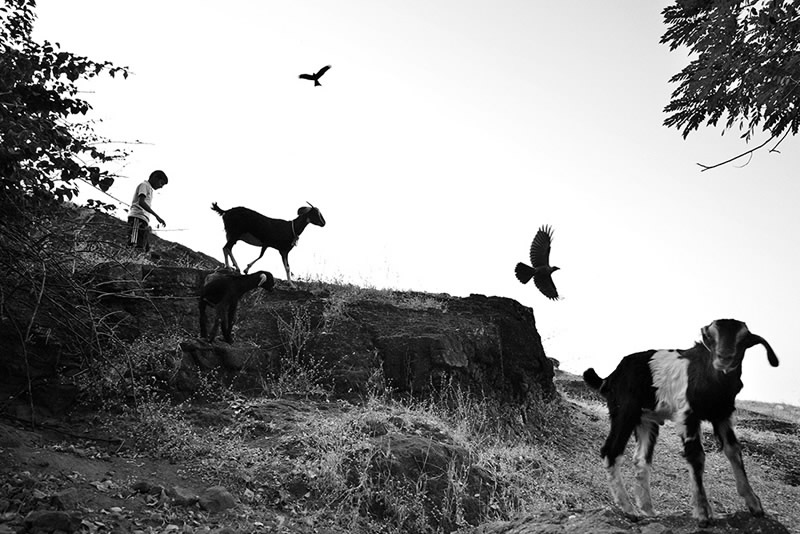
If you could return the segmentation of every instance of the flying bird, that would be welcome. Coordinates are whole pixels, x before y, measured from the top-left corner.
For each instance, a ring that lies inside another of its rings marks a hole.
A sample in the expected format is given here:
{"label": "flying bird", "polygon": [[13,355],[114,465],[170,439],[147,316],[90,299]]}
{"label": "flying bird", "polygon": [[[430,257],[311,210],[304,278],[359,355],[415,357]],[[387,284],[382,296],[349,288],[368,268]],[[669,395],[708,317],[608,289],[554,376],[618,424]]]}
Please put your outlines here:
{"label": "flying bird", "polygon": [[299,77],[301,79],[313,80],[315,86],[322,86],[319,82],[319,78],[327,72],[332,66],[328,65],[319,70],[314,74],[300,74]]}
{"label": "flying bird", "polygon": [[553,300],[558,300],[559,296],[555,285],[551,276],[554,271],[559,270],[559,267],[549,265],[549,260],[553,231],[551,227],[547,225],[543,225],[538,231],[533,240],[530,249],[530,258],[532,266],[527,265],[523,263],[517,263],[515,270],[515,274],[517,278],[521,283],[526,284],[532,277],[536,286],[544,296]]}

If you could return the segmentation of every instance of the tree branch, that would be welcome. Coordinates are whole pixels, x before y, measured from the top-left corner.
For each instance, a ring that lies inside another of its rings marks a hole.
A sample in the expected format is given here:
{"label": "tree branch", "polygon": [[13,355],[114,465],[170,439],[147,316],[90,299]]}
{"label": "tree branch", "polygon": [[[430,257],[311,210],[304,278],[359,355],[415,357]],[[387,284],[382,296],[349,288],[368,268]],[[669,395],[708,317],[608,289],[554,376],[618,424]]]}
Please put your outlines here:
{"label": "tree branch", "polygon": [[[760,145],[742,153],[734,157],[716,164],[712,165],[707,165],[700,163],[696,163],[702,168],[701,172],[716,168],[734,161],[748,155],[750,155],[754,152],[762,148],[775,139],[774,135],[768,139]],[[771,151],[775,150],[774,146]]]}

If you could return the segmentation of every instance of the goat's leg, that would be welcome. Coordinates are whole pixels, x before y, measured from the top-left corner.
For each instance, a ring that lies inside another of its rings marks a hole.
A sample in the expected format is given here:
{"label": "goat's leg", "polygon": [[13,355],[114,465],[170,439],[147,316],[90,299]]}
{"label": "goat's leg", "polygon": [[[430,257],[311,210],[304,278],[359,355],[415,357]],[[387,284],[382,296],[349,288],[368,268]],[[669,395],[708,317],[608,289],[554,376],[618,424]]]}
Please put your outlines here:
{"label": "goat's leg", "polygon": [[250,269],[256,262],[262,258],[265,252],[268,247],[262,247],[259,256],[248,265],[244,271],[244,274],[248,274],[248,273]]}
{"label": "goat's leg", "polygon": [[229,268],[228,258],[230,258],[231,262],[235,268],[237,272],[241,272],[239,267],[232,253],[232,248],[235,242],[228,241],[224,247],[223,246],[223,251],[225,263],[225,267]]}
{"label": "goat's leg", "polygon": [[291,279],[291,273],[289,264],[288,259],[288,252],[280,252],[289,285],[294,289],[295,285]]}
{"label": "goat's leg", "polygon": [[207,304],[205,300],[201,298],[199,304],[199,310],[200,332],[200,336],[203,340],[207,338],[207,323],[206,308]]}
{"label": "goat's leg", "polygon": [[693,516],[698,519],[701,527],[709,526],[713,514],[708,500],[703,481],[705,457],[705,453],[702,445],[699,420],[690,417],[682,426],[681,437],[684,449],[684,455],[690,467],[689,471],[693,489]]}
{"label": "goat's leg", "polygon": [[231,344],[233,343],[232,334],[232,330],[235,319],[235,315],[238,303],[235,301],[228,306],[227,314],[223,314],[223,334],[225,341]]}
{"label": "goat's leg", "polygon": [[655,515],[653,508],[650,487],[650,475],[654,448],[659,431],[658,425],[652,421],[643,421],[636,427],[636,433],[637,447],[634,456],[635,477],[634,496],[637,505],[644,515],[652,516]]}
{"label": "goat's leg", "polygon": [[764,516],[764,511],[759,498],[751,487],[745,472],[741,451],[741,447],[735,435],[730,418],[724,420],[713,424],[715,434],[723,446],[723,450],[731,465],[735,477],[738,494],[743,497],[749,509],[754,516],[759,517]]}
{"label": "goat's leg", "polygon": [[215,315],[214,323],[208,337],[208,342],[213,342],[216,336],[216,334],[220,324],[220,315],[221,313],[218,308]]}
{"label": "goat's leg", "polygon": [[635,516],[636,512],[625,489],[620,470],[626,446],[635,425],[634,420],[622,412],[611,418],[611,427],[610,432],[601,450],[601,455],[604,460],[610,492],[615,504],[624,512]]}

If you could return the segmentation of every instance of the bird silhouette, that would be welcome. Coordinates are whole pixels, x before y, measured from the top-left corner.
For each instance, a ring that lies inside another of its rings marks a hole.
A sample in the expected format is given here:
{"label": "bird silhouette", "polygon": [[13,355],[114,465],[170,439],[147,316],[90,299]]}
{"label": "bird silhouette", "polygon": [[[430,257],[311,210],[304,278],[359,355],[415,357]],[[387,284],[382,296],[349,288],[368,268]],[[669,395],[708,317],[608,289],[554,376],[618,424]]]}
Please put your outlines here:
{"label": "bird silhouette", "polygon": [[533,240],[530,249],[530,258],[532,266],[527,265],[523,263],[517,263],[515,270],[515,274],[517,278],[521,283],[526,284],[532,277],[535,284],[542,294],[548,298],[554,300],[558,300],[559,295],[551,276],[553,272],[561,268],[549,265],[549,257],[553,235],[553,231],[551,227],[547,225],[543,225],[538,231]]}
{"label": "bird silhouette", "polygon": [[321,83],[319,83],[319,78],[327,72],[332,66],[328,65],[313,74],[300,74],[299,77],[301,79],[313,80],[315,86],[321,86]]}

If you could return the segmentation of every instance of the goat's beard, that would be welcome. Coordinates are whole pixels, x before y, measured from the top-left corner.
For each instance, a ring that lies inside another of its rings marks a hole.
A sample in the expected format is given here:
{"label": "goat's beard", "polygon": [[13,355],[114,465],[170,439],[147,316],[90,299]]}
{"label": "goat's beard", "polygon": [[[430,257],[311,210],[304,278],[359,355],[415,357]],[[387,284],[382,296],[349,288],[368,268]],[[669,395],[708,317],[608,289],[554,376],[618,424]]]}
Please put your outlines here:
{"label": "goat's beard", "polygon": [[737,369],[740,365],[727,365],[717,362],[719,361],[714,361],[713,365],[714,369],[721,372],[726,375],[731,372]]}

